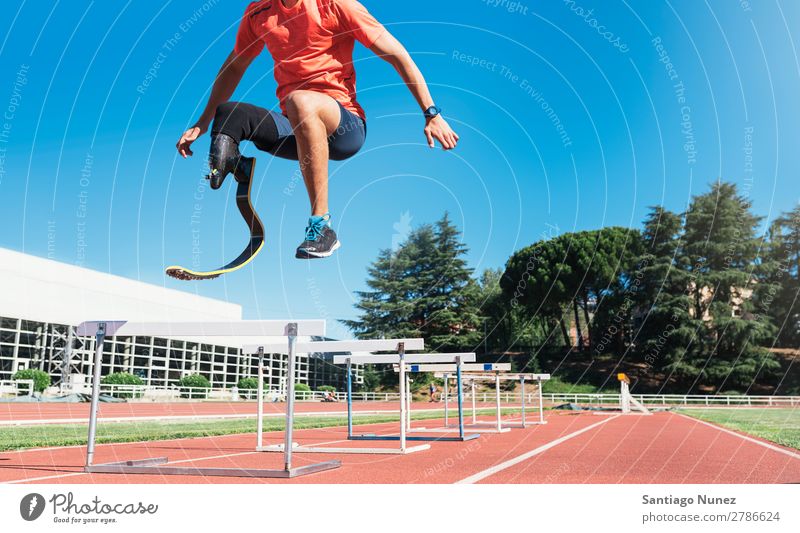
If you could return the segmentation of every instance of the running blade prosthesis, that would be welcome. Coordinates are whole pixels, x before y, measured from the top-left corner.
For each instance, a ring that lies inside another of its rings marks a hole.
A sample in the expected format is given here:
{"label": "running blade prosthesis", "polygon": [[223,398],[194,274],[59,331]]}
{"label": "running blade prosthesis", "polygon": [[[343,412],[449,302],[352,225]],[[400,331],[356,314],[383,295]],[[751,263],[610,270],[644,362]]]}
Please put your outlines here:
{"label": "running blade prosthesis", "polygon": [[[248,244],[238,257],[229,263],[217,269],[208,271],[198,271],[180,266],[171,266],[166,269],[166,274],[176,279],[186,281],[193,281],[214,279],[220,276],[240,269],[250,263],[263,247],[264,243],[264,227],[253,207],[251,199],[251,190],[255,166],[255,158],[242,158],[243,167],[249,168],[249,172],[239,175],[233,174],[237,182],[236,200],[237,206],[250,231],[250,238]],[[221,181],[217,181],[214,185],[221,186]],[[210,179],[215,179],[212,175]]]}

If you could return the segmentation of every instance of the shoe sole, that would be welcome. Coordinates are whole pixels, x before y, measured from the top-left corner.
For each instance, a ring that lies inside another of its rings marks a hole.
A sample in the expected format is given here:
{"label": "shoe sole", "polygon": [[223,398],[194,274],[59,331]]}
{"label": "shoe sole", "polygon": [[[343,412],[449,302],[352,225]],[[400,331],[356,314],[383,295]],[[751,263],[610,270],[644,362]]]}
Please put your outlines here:
{"label": "shoe sole", "polygon": [[313,259],[330,257],[341,245],[340,241],[337,240],[328,252],[309,252],[305,251],[301,252],[299,250],[296,254],[296,258],[301,259]]}

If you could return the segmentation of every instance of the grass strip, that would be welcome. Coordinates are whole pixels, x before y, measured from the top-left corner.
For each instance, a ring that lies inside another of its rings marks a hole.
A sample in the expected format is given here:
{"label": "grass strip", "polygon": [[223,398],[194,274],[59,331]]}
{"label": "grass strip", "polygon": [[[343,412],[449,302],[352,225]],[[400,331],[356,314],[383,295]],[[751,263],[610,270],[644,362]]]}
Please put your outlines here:
{"label": "grass strip", "polygon": [[681,409],[680,413],[751,435],[791,448],[800,449],[800,409],[795,408],[733,409]]}
{"label": "grass strip", "polygon": [[[96,440],[97,444],[149,441],[216,436],[236,434],[255,433],[257,421],[253,418],[220,420],[206,419],[196,419],[181,421],[102,422],[102,418],[98,422]],[[87,424],[49,425],[17,426],[5,427],[0,433],[0,451],[12,451],[43,447],[87,445]],[[309,429],[342,426],[346,424],[346,417],[296,416],[294,423],[294,429]],[[354,416],[354,425],[361,425],[394,422],[400,422],[399,414]],[[264,419],[264,432],[283,431],[285,427],[284,418],[269,417]],[[412,413],[412,420],[443,419],[442,412],[434,413]],[[502,409],[503,416],[519,413],[521,409]],[[494,415],[495,410],[477,410],[478,416]]]}

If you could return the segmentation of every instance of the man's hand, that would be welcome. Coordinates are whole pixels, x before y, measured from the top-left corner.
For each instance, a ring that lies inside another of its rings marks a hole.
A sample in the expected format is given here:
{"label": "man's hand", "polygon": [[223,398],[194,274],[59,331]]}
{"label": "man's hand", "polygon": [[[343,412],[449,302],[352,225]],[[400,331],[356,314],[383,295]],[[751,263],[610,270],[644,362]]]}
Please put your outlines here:
{"label": "man's hand", "polygon": [[438,115],[428,120],[424,130],[429,146],[434,149],[435,144],[434,140],[439,142],[444,150],[449,150],[456,147],[459,137],[452,129],[442,116]]}
{"label": "man's hand", "polygon": [[204,128],[199,125],[195,125],[186,131],[179,140],[176,146],[179,153],[185,158],[193,155],[191,148],[191,144],[206,132],[207,128]]}

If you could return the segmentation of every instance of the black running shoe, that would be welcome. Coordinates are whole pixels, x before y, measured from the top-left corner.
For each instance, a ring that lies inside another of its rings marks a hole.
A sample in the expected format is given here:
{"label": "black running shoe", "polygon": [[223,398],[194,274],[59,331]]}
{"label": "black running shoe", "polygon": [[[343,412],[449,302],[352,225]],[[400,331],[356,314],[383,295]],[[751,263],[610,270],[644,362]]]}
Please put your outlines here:
{"label": "black running shoe", "polygon": [[323,258],[331,256],[335,250],[341,246],[336,234],[332,228],[328,225],[330,218],[328,214],[324,217],[312,217],[306,230],[306,237],[304,241],[297,249],[296,254],[296,258],[301,259],[308,259]]}

